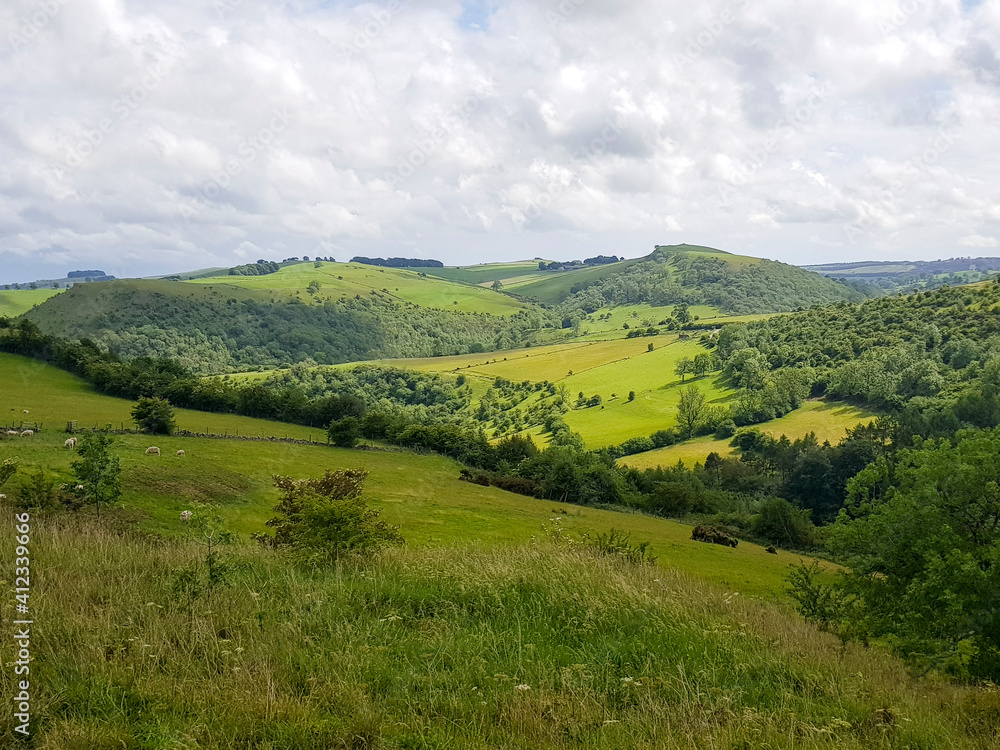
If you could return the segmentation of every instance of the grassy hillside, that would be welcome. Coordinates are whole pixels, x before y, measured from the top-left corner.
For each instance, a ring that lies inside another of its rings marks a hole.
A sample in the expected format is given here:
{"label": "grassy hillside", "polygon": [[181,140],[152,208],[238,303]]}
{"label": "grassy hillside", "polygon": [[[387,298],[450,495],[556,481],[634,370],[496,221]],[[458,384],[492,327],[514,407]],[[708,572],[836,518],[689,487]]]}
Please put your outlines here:
{"label": "grassy hillside", "polygon": [[500,281],[506,286],[510,281],[542,274],[538,271],[539,260],[496,263],[487,263],[467,266],[436,268],[420,268],[419,270],[438,278],[469,284],[489,286],[495,281]]}
{"label": "grassy hillside", "polygon": [[572,295],[576,289],[587,287],[601,280],[618,274],[642,261],[642,259],[632,259],[614,263],[564,271],[549,271],[533,274],[525,278],[508,283],[504,289],[545,304],[559,304]]}
{"label": "grassy hillside", "polygon": [[[460,464],[446,458],[395,451],[349,450],[318,446],[137,435],[119,437],[126,505],[143,512],[146,527],[164,532],[174,527],[179,512],[194,503],[213,502],[236,531],[245,534],[263,530],[277,497],[271,475],[318,476],[326,469],[362,468],[371,472],[367,493],[389,521],[400,525],[408,541],[414,545],[526,543],[556,514],[564,517],[564,527],[574,534],[622,529],[650,542],[664,561],[675,559],[682,569],[731,588],[760,596],[779,595],[788,558],[778,559],[749,543],[732,550],[690,541],[690,527],[662,519],[567,505],[518,495],[459,481]],[[0,382],[11,385],[0,393],[0,412],[20,421],[41,422],[46,429],[32,439],[0,439],[0,461],[14,455],[22,459],[22,474],[40,466],[57,475],[60,482],[71,482],[70,462],[77,456],[63,447],[65,422],[76,418],[84,425],[126,422],[133,403],[92,393],[84,382],[53,368],[9,355],[0,355]],[[314,430],[236,416],[177,410],[180,428],[230,434],[319,438]],[[154,444],[161,448],[162,456],[144,456],[145,448]],[[183,447],[186,457],[174,455]]]}
{"label": "grassy hillside", "polygon": [[38,289],[34,290],[26,289],[24,290],[0,290],[0,316],[15,317],[21,315],[52,297],[58,294],[63,290],[47,289]]}
{"label": "grassy hillside", "polygon": [[[444,310],[495,315],[510,315],[530,307],[511,298],[488,289],[454,283],[433,277],[422,269],[414,270],[383,268],[353,263],[306,262],[288,266],[275,273],[262,276],[216,276],[198,279],[191,283],[228,286],[267,291],[277,298],[299,298],[304,302],[315,304],[323,301],[369,295],[376,292],[400,302]],[[312,282],[320,285],[314,295],[309,295],[308,288]]]}
{"label": "grassy hillside", "polygon": [[[422,307],[395,297],[395,293],[366,288],[366,293],[325,295],[321,286],[315,298],[307,292],[292,291],[305,277],[295,277],[297,266],[266,277],[222,277],[222,281],[198,283],[146,280],[119,281],[75,287],[27,313],[45,332],[71,338],[89,337],[126,357],[153,356],[174,358],[194,372],[213,373],[307,361],[331,363],[389,356],[424,356],[514,345],[529,337],[551,317],[538,310],[515,310],[514,314],[492,315]],[[449,283],[456,301],[463,298],[470,306],[480,296],[511,313],[516,302],[491,291]],[[415,298],[423,284],[429,285],[423,301],[432,306],[446,282],[424,279],[409,273],[409,293]],[[382,277],[378,269],[354,268],[356,289],[366,273]],[[386,270],[386,285],[393,272],[398,285],[406,272]],[[304,273],[311,278],[321,271],[308,264]]]}
{"label": "grassy hillside", "polygon": [[[843,438],[847,430],[875,418],[876,413],[848,404],[815,399],[807,401],[799,408],[782,417],[756,426],[764,433],[777,439],[784,435],[793,440],[800,438],[811,432],[815,433],[820,443],[827,441],[835,445]],[[638,454],[620,459],[619,464],[642,469],[658,466],[673,466],[679,461],[690,467],[697,462],[704,462],[709,453],[715,452],[722,456],[732,455],[736,450],[730,445],[730,439],[720,440],[708,436],[691,440],[680,444]]]}
{"label": "grassy hillside", "polygon": [[660,246],[647,257],[587,269],[547,272],[548,278],[509,284],[508,291],[549,304],[560,304],[564,312],[579,309],[589,312],[602,307],[641,304],[660,306],[682,303],[690,305],[710,305],[728,314],[753,314],[790,311],[798,308],[847,300],[860,301],[864,296],[856,290],[826,277],[774,261],[735,255],[702,246]]}
{"label": "grassy hillside", "polygon": [[[33,521],[33,563],[47,594],[32,599],[34,619],[46,626],[33,633],[32,704],[36,747],[81,750],[176,747],[319,750],[329,748],[656,748],[671,747],[876,748],[995,748],[995,693],[911,678],[900,664],[877,649],[847,648],[772,605],[734,596],[670,569],[637,566],[543,543],[499,551],[468,549],[403,549],[327,571],[303,571],[261,550],[222,550],[229,571],[207,596],[184,597],[177,582],[205,567],[204,550],[194,543],[155,541],[89,518]],[[13,720],[9,709],[0,720],[0,741],[14,748]],[[9,668],[0,677],[4,695],[16,695]],[[1,605],[4,618],[14,615],[9,597]],[[6,508],[0,518],[9,529],[15,522]]]}

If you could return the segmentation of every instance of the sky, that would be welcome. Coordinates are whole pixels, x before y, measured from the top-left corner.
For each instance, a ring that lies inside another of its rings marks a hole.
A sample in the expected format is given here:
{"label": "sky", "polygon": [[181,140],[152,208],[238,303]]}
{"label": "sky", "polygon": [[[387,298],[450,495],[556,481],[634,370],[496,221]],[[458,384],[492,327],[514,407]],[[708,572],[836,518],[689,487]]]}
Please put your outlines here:
{"label": "sky", "polygon": [[404,256],[462,264],[539,257],[565,260],[605,253],[637,258],[659,244],[692,243],[793,263],[997,256],[1000,229],[1000,0],[822,0],[708,0],[698,3],[657,0],[390,0],[362,4],[344,0],[4,0],[0,9],[0,284],[63,276],[72,269],[98,269],[124,278],[291,257]]}

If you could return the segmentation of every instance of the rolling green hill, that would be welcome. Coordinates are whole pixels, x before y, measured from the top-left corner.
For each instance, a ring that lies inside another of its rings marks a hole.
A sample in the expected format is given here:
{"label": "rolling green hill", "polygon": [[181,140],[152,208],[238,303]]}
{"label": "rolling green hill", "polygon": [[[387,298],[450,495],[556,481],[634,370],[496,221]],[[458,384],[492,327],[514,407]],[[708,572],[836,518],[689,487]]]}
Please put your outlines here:
{"label": "rolling green hill", "polygon": [[[145,356],[170,357],[195,372],[215,373],[301,362],[332,363],[392,356],[423,356],[508,347],[527,340],[552,317],[538,309],[528,309],[510,298],[483,289],[423,278],[413,273],[386,269],[385,275],[368,267],[345,268],[344,286],[338,278],[328,282],[333,289],[310,295],[302,283],[323,271],[310,264],[302,272],[299,265],[266,277],[224,277],[199,283],[146,280],[118,281],[75,287],[30,311],[26,316],[48,333],[71,338],[90,338],[128,358]],[[364,286],[367,273],[394,285],[391,292]],[[468,308],[480,306],[503,314],[452,311],[461,308],[463,303]],[[401,299],[404,287],[407,295],[428,305],[424,307]],[[452,301],[445,305],[442,293]]]}
{"label": "rolling green hill", "polygon": [[[800,555],[772,554],[745,542],[734,549],[691,541],[690,527],[646,516],[572,507],[457,481],[458,464],[438,456],[227,440],[120,436],[116,448],[124,474],[124,507],[101,513],[31,512],[32,618],[46,626],[31,632],[33,745],[70,750],[177,747],[223,748],[547,748],[646,749],[673,747],[915,748],[996,749],[997,691],[913,676],[879,645],[843,644],[792,614],[784,595],[786,567]],[[332,569],[310,568],[246,542],[247,533],[262,530],[277,497],[270,474],[317,477],[325,468],[361,468],[370,472],[365,495],[409,540],[405,548],[346,560]],[[49,425],[75,418],[114,421],[128,403],[98,396],[64,373],[15,357],[0,355],[0,414],[30,403],[30,415]],[[19,501],[23,477],[40,469],[56,482],[73,482],[63,433],[46,428],[32,438],[0,438],[0,460],[19,455],[22,470],[3,490]],[[656,565],[636,564],[580,544],[581,534],[607,532],[612,526],[652,543]],[[209,556],[199,531],[180,522],[181,510],[193,510],[196,520],[219,515],[238,538]],[[0,745],[18,746],[11,711],[0,719]],[[228,428],[250,432],[262,424],[227,415]],[[0,675],[0,691],[16,696],[11,669]],[[16,528],[13,509],[0,506],[2,525]],[[15,620],[12,596],[0,604],[0,616]],[[163,454],[146,457],[144,448],[156,442]]]}
{"label": "rolling green hill", "polygon": [[[141,510],[150,529],[170,530],[177,515],[193,501],[218,503],[218,511],[242,534],[262,531],[277,496],[271,482],[272,473],[316,477],[325,469],[362,468],[372,473],[367,493],[389,521],[401,525],[411,545],[528,543],[554,513],[566,514],[566,531],[597,533],[615,527],[649,540],[664,561],[677,557],[677,565],[688,572],[747,593],[763,596],[779,592],[786,560],[778,560],[749,543],[732,552],[747,564],[719,566],[724,550],[713,545],[690,543],[690,527],[663,519],[553,503],[459,481],[460,464],[447,458],[396,451],[368,451],[278,443],[135,435],[120,437],[127,505]],[[0,459],[19,455],[25,472],[39,467],[55,473],[61,482],[71,480],[69,465],[76,455],[62,447],[66,423],[74,419],[81,428],[128,425],[133,402],[97,394],[81,379],[24,357],[0,354],[0,424],[34,426],[41,423],[43,430],[32,439],[0,439]],[[192,431],[245,436],[273,436],[323,440],[317,430],[244,417],[177,409],[178,427]],[[144,448],[154,444],[162,449],[162,456],[145,457]],[[182,447],[187,453],[183,461],[173,454]]]}
{"label": "rolling green hill", "polygon": [[[223,289],[228,286],[270,292],[274,297],[288,300],[298,298],[304,301],[331,301],[351,298],[357,295],[367,296],[375,293],[397,302],[444,310],[495,315],[512,315],[531,307],[508,296],[486,289],[436,278],[425,271],[447,270],[434,268],[414,270],[383,268],[353,263],[304,262],[286,266],[275,273],[261,276],[215,276],[198,279],[191,283],[212,285]],[[309,284],[316,284],[314,293],[310,293]]]}
{"label": "rolling green hill", "polygon": [[581,309],[588,313],[600,308],[644,304],[660,307],[673,304],[707,305],[729,314],[755,314],[792,311],[797,308],[846,300],[860,301],[864,297],[859,291],[828,278],[796,267],[769,260],[736,255],[712,248],[693,245],[659,246],[648,256],[604,265],[568,270],[537,271],[519,278],[512,278],[504,285],[504,290],[548,305],[560,305],[563,310]]}

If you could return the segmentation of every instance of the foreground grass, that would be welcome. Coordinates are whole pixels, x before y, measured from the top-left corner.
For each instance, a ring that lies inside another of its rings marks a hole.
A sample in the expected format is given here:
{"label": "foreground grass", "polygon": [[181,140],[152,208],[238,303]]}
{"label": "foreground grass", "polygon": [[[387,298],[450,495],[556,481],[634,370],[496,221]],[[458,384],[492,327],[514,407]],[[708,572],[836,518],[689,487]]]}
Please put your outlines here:
{"label": "foreground grass", "polygon": [[[189,602],[175,592],[179,573],[204,568],[204,550],[192,541],[149,538],[108,520],[81,515],[33,521],[33,748],[52,750],[187,748],[316,748],[995,748],[1000,701],[996,693],[910,678],[899,662],[876,650],[846,647],[778,608],[733,596],[668,569],[635,566],[545,544],[504,549],[401,549],[325,572],[301,570],[258,548],[236,548],[223,553],[231,571],[225,583]],[[19,748],[9,710],[0,714],[0,745]],[[12,670],[0,672],[3,695],[13,695]],[[12,514],[0,510],[0,528],[13,528]],[[13,616],[11,597],[3,598],[3,617]]]}

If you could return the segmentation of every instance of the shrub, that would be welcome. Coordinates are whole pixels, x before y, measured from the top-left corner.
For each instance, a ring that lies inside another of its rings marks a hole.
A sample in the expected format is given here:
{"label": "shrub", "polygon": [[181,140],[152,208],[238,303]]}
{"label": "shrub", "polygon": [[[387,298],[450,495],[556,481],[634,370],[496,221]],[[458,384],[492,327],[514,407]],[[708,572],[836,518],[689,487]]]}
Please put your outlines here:
{"label": "shrub", "polygon": [[150,434],[170,435],[176,430],[173,408],[166,399],[155,397],[144,397],[139,399],[138,403],[133,409],[131,413],[132,420],[144,431]]}
{"label": "shrub", "polygon": [[332,444],[338,447],[347,448],[352,448],[356,445],[361,429],[361,422],[355,417],[351,416],[347,416],[337,421],[331,422],[328,428],[328,435]]}
{"label": "shrub", "polygon": [[809,511],[797,508],[783,498],[768,498],[760,502],[757,514],[751,524],[751,532],[758,537],[779,545],[801,548],[813,546],[815,528],[810,519]]}
{"label": "shrub", "polygon": [[323,564],[335,561],[347,553],[369,554],[386,545],[403,544],[404,540],[396,528],[379,519],[379,512],[369,507],[362,495],[363,485],[369,473],[361,470],[327,470],[322,478],[294,480],[290,477],[274,476],[273,481],[283,495],[274,509],[279,514],[266,523],[276,531],[273,536],[259,534],[254,537],[263,544],[297,553],[310,564]]}
{"label": "shrub", "polygon": [[737,428],[735,423],[731,418],[719,424],[715,432],[715,438],[719,440],[733,437]]}
{"label": "shrub", "polygon": [[629,542],[631,534],[612,528],[607,532],[598,533],[594,538],[585,537],[584,542],[587,547],[601,555],[619,557],[636,564],[654,564],[657,558],[651,554],[650,545],[648,541],[633,543]]}

